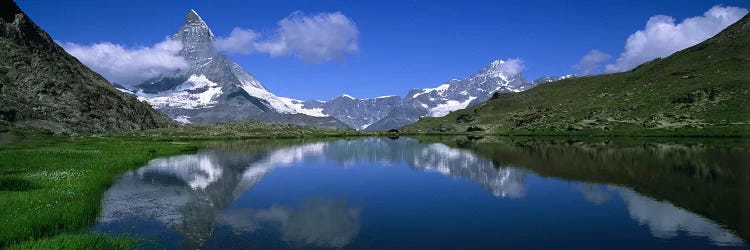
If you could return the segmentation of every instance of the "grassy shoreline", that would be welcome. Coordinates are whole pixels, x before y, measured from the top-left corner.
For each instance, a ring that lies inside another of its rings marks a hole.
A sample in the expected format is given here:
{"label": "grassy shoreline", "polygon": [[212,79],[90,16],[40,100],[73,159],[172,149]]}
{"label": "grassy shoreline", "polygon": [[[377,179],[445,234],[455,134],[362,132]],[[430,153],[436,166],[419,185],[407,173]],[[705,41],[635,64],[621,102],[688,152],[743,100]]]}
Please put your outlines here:
{"label": "grassy shoreline", "polygon": [[[95,235],[63,235],[61,239],[47,238],[55,235],[67,233],[79,233],[93,224],[101,209],[101,199],[104,193],[113,183],[116,176],[122,173],[139,167],[155,157],[195,152],[200,148],[200,143],[175,143],[144,138],[139,139],[131,138],[127,139],[107,137],[69,137],[23,136],[13,138],[0,145],[0,223],[0,248],[7,247],[24,242],[41,240],[38,245],[43,248],[44,244],[59,243],[73,248],[94,242],[101,242],[102,238]],[[121,246],[128,245],[115,238],[112,243]],[[24,243],[25,248],[32,248],[33,243]]]}

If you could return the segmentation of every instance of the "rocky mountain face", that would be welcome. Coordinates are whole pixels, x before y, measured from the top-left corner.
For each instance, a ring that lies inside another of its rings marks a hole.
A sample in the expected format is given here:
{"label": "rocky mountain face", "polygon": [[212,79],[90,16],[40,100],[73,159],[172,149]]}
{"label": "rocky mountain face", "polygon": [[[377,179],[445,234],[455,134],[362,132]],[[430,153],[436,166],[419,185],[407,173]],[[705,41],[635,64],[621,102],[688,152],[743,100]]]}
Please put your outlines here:
{"label": "rocky mountain face", "polygon": [[365,129],[372,131],[394,129],[415,122],[421,117],[442,117],[454,111],[471,107],[486,101],[496,92],[504,93],[511,92],[521,92],[541,83],[550,82],[572,77],[572,75],[557,77],[543,77],[533,81],[527,81],[520,72],[510,73],[503,69],[507,62],[497,59],[476,73],[463,79],[453,79],[434,88],[416,89],[411,90],[402,101],[402,105],[392,110],[383,118]]}
{"label": "rocky mountain face", "polygon": [[175,125],[168,117],[151,108],[148,104],[140,102],[136,98],[117,91],[106,79],[89,69],[55,43],[51,37],[33,22],[13,1],[0,1],[0,127],[7,126],[22,128],[34,128],[47,130],[57,133],[96,133],[129,130],[141,130]]}
{"label": "rocky mountain face", "polygon": [[385,96],[374,98],[361,99],[352,97],[348,95],[341,95],[328,101],[307,101],[303,103],[303,108],[319,110],[324,114],[332,116],[341,121],[356,129],[363,129],[385,117],[390,111],[402,104],[402,98],[399,96]]}
{"label": "rocky mountain face", "polygon": [[201,123],[205,124],[252,119],[288,123],[298,125],[308,125],[336,129],[350,128],[346,124],[314,110],[301,108],[301,101],[277,96],[266,89],[256,78],[230,59],[217,51],[214,46],[215,37],[209,27],[195,11],[191,10],[187,15],[184,25],[169,38],[181,42],[183,47],[179,53],[190,65],[189,72],[176,72],[172,75],[160,77],[140,84],[131,89],[121,89],[125,92],[129,92],[134,94],[181,123]]}

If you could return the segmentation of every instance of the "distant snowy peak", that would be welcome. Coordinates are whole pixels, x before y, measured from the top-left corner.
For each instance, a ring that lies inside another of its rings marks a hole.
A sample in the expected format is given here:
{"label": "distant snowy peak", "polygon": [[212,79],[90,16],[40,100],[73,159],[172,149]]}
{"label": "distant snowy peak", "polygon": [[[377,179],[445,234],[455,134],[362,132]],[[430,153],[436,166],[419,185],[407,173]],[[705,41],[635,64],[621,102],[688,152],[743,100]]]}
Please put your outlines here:
{"label": "distant snowy peak", "polygon": [[486,101],[494,92],[518,92],[527,89],[525,77],[517,69],[514,73],[512,67],[507,61],[499,60],[495,60],[474,74],[463,79],[453,79],[434,88],[428,88],[412,90],[407,96],[409,105],[417,109],[424,109],[425,116],[437,117],[447,115],[449,112],[466,108],[474,103]]}
{"label": "distant snowy peak", "polygon": [[488,100],[496,92],[519,92],[527,90],[539,84],[575,77],[575,75],[568,75],[560,77],[543,77],[533,81],[527,81],[521,72],[519,63],[514,60],[505,61],[501,60],[495,60],[468,77],[461,79],[452,79],[433,88],[413,89],[406,96],[401,106],[394,109],[382,119],[368,127],[367,130],[386,130],[400,127],[415,122],[421,117],[439,117],[444,116],[454,111],[477,105]]}
{"label": "distant snowy peak", "polygon": [[503,67],[506,66],[506,62],[498,59],[494,61],[490,64],[486,66],[472,77],[477,77],[498,78],[504,81],[509,81],[509,78],[514,75],[509,76],[507,70]]}
{"label": "distant snowy peak", "polygon": [[568,74],[570,75],[558,76],[546,76],[538,78],[531,83],[537,84],[548,83],[566,79],[578,77],[577,75],[573,74]]}
{"label": "distant snowy peak", "polygon": [[382,96],[371,98],[357,98],[347,94],[342,94],[328,101],[318,101],[321,102],[328,102],[338,100],[356,100],[354,101],[367,100],[384,99],[401,98],[397,95],[390,95]]}
{"label": "distant snowy peak", "polygon": [[360,99],[346,94],[342,94],[332,99],[325,101],[314,100],[302,102],[300,109],[308,111],[313,111],[322,113],[333,117],[355,129],[363,129],[385,117],[393,108],[398,107],[402,104],[402,98],[396,95],[382,96],[374,98],[366,98]]}

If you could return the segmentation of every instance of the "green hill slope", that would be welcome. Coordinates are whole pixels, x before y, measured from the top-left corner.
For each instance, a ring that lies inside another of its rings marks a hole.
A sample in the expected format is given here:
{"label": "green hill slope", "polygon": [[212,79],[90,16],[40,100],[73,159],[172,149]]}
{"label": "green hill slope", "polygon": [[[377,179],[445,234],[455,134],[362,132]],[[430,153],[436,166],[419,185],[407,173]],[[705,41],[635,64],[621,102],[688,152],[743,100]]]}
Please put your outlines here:
{"label": "green hill slope", "polygon": [[103,77],[89,69],[55,43],[50,36],[35,24],[10,0],[0,0],[0,133],[4,127],[29,128],[48,130],[58,133],[97,133],[115,131],[128,131],[173,126],[172,120],[133,97],[124,94],[112,87]]}
{"label": "green hill slope", "polygon": [[454,112],[442,118],[424,118],[400,130],[409,133],[461,133],[471,131],[494,134],[599,135],[685,135],[700,136],[723,135],[750,135],[750,16],[749,14],[711,39],[662,59],[653,60],[627,72],[570,79],[538,86],[530,90],[518,93],[497,94],[490,100],[475,107]]}

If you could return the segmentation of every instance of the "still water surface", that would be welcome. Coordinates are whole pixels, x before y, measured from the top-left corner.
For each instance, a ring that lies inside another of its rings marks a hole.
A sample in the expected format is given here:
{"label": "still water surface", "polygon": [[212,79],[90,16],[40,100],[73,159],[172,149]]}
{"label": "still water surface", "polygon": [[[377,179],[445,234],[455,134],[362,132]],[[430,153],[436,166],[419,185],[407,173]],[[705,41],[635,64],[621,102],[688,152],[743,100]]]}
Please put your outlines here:
{"label": "still water surface", "polygon": [[475,141],[459,139],[372,138],[312,142],[296,141],[256,141],[217,143],[195,154],[156,158],[142,168],[122,176],[105,195],[102,214],[93,230],[115,235],[126,234],[142,239],[138,248],[199,249],[534,249],[559,248],[592,249],[684,249],[745,248],[750,235],[750,146],[730,141],[671,142],[629,141],[592,141],[487,138]]}

